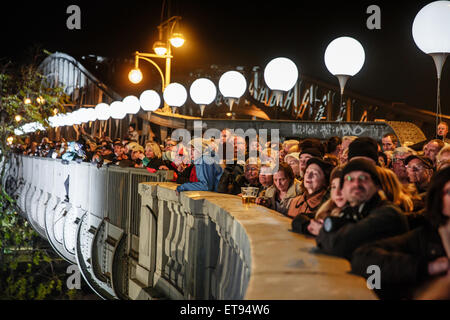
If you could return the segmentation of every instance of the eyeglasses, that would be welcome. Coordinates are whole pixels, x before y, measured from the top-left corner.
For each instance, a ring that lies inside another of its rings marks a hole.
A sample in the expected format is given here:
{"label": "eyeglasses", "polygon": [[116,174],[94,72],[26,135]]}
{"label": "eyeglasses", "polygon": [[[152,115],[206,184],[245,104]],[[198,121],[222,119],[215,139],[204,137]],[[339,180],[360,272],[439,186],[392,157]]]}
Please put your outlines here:
{"label": "eyeglasses", "polygon": [[395,163],[404,163],[405,161],[405,159],[397,158],[393,158],[392,162]]}
{"label": "eyeglasses", "polygon": [[410,169],[415,172],[420,171],[426,168],[423,166],[418,165],[414,166],[410,166],[406,165],[405,167],[408,169]]}
{"label": "eyeglasses", "polygon": [[353,181],[357,180],[362,183],[368,181],[369,179],[369,177],[365,175],[360,175],[357,177],[351,177],[350,175],[346,175],[348,176],[345,176],[345,180],[349,182],[353,182]]}

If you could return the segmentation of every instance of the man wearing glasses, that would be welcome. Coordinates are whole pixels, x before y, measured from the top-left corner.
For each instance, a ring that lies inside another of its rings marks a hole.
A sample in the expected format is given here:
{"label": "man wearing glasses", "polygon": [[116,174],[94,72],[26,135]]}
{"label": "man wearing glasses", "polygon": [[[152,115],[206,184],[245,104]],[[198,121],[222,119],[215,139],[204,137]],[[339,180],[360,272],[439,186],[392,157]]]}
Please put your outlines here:
{"label": "man wearing glasses", "polygon": [[393,171],[397,176],[399,180],[402,184],[406,185],[410,183],[409,180],[407,171],[405,163],[405,159],[409,156],[411,155],[415,155],[416,153],[413,149],[406,147],[397,147],[399,148],[395,148],[392,154],[392,169]]}
{"label": "man wearing glasses", "polygon": [[390,202],[383,199],[379,192],[381,188],[381,182],[374,164],[369,160],[360,158],[352,160],[344,167],[341,181],[342,191],[344,196],[347,200],[348,204],[342,211],[339,217],[327,217],[324,221],[323,226],[316,240],[317,246],[325,253],[351,259],[353,251],[363,244],[380,239],[400,234],[408,231],[408,223],[405,215],[394,205]]}
{"label": "man wearing glasses", "polygon": [[433,163],[431,159],[427,157],[423,156],[416,155],[412,155],[405,158],[405,163],[407,170],[409,181],[415,185],[418,191],[423,199],[431,180],[434,170]]}

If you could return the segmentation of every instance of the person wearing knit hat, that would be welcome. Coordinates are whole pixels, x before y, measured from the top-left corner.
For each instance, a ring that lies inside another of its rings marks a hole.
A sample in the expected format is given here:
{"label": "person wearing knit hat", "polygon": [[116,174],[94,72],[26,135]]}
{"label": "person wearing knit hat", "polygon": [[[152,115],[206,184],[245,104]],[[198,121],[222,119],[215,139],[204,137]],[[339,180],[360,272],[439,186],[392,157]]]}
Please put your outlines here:
{"label": "person wearing knit hat", "polygon": [[356,139],[352,142],[350,144],[348,148],[348,161],[354,158],[365,158],[369,160],[373,160],[376,165],[378,164],[378,147],[377,142],[373,139],[369,137],[362,137]]}
{"label": "person wearing knit hat", "polygon": [[323,157],[323,153],[317,148],[306,148],[301,151],[299,156],[300,168],[300,175],[302,178],[304,174],[306,169],[306,165],[308,160],[313,157],[321,158]]}
{"label": "person wearing knit hat", "polygon": [[328,188],[330,175],[333,168],[333,164],[316,157],[314,157],[308,160],[305,172],[303,183],[305,191],[303,194],[293,199],[289,207],[288,216],[294,218],[300,214],[304,214],[313,219],[315,213],[322,203],[326,201],[329,197],[329,192]]}
{"label": "person wearing knit hat", "polygon": [[408,221],[406,217],[399,208],[381,196],[378,191],[381,190],[381,182],[376,167],[371,160],[363,159],[353,159],[344,167],[341,180],[342,192],[348,203],[346,207],[342,209],[341,213],[339,217],[330,217],[325,218],[323,225],[316,239],[317,246],[325,253],[342,257],[350,260],[354,251],[360,246],[366,243],[401,234],[409,231]]}
{"label": "person wearing knit hat", "polygon": [[299,152],[292,152],[294,153],[290,153],[285,156],[284,160],[292,169],[296,178],[299,178],[300,176],[300,165],[299,167],[300,162],[299,158],[300,154]]}

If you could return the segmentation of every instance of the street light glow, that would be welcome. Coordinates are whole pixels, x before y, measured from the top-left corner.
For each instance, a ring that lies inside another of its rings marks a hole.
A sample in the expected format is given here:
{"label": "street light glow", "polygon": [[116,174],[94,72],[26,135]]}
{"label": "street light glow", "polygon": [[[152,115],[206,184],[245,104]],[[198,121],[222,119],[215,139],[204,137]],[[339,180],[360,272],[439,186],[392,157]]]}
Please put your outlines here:
{"label": "street light glow", "polygon": [[129,72],[128,77],[130,81],[131,82],[135,84],[136,84],[142,81],[143,77],[143,75],[139,68],[134,68]]}
{"label": "street light glow", "polygon": [[157,55],[161,55],[162,56],[166,54],[167,50],[165,43],[159,40],[155,42],[153,46],[153,49]]}
{"label": "street light glow", "polygon": [[172,37],[170,38],[170,42],[172,45],[173,46],[177,48],[182,46],[184,44],[185,40],[182,34],[180,33],[173,33]]}

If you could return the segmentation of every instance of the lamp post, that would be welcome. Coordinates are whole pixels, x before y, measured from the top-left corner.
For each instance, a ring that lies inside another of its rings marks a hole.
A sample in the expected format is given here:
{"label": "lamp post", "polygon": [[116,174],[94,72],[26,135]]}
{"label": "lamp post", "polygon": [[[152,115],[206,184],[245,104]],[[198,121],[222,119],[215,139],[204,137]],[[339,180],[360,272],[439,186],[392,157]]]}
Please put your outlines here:
{"label": "lamp post", "polygon": [[[342,98],[345,86],[349,78],[360,72],[365,60],[365,54],[364,49],[360,43],[360,42],[350,37],[341,37],[332,41],[326,48],[324,58],[327,69],[335,76],[337,77],[340,85],[340,103],[339,108],[342,108]],[[350,122],[351,118],[349,111],[347,114],[347,120]]]}
{"label": "lamp post", "polygon": [[[135,67],[129,73],[128,77],[131,82],[137,84],[144,78],[139,68],[139,60],[142,59],[152,64],[158,71],[161,77],[162,83],[162,93],[170,83],[171,79],[171,73],[172,47],[181,47],[184,43],[184,39],[181,33],[174,31],[177,24],[181,20],[181,16],[174,16],[164,21],[157,27],[159,32],[159,40],[154,43],[153,48],[156,53],[144,53],[136,51],[135,54]],[[154,58],[165,59],[165,75],[159,66],[152,59]],[[165,102],[163,112],[170,113],[170,108]]]}
{"label": "lamp post", "polygon": [[440,121],[442,112],[440,104],[440,86],[441,74],[443,66],[447,57],[450,53],[450,1],[435,1],[422,8],[415,17],[412,28],[412,33],[414,41],[419,48],[421,50],[432,57],[436,66],[437,76],[436,128],[438,125],[438,121]]}

